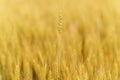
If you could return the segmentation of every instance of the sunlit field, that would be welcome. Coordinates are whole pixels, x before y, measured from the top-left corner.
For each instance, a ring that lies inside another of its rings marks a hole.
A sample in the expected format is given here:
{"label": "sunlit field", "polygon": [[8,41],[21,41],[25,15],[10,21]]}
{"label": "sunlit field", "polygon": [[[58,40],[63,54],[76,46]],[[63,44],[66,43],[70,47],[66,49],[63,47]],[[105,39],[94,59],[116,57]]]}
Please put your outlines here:
{"label": "sunlit field", "polygon": [[0,80],[120,80],[120,0],[0,0]]}

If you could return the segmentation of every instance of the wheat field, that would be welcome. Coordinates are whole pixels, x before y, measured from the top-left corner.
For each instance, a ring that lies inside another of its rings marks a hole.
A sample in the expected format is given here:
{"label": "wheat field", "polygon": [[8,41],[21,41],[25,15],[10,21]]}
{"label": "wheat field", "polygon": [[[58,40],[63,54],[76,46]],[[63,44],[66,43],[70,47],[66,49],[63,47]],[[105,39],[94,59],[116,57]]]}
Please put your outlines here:
{"label": "wheat field", "polygon": [[0,0],[0,80],[120,80],[120,34],[120,0]]}

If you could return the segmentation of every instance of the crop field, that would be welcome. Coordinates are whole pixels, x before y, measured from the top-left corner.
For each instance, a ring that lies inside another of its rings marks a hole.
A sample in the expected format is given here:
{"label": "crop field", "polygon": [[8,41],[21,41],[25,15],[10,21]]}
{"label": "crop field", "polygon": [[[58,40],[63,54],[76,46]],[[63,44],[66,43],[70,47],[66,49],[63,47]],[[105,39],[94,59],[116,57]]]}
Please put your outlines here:
{"label": "crop field", "polygon": [[120,0],[0,0],[0,80],[120,80]]}

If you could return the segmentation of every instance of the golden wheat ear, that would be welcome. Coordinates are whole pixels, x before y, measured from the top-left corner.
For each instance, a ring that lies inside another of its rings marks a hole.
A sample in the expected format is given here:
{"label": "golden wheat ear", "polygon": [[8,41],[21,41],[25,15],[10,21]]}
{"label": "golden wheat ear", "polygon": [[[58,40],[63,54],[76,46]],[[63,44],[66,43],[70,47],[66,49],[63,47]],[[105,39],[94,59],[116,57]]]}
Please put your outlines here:
{"label": "golden wheat ear", "polygon": [[120,68],[119,70],[120,64],[120,40],[119,36],[120,32],[120,1],[118,0],[60,0],[0,0],[0,80],[120,80]]}

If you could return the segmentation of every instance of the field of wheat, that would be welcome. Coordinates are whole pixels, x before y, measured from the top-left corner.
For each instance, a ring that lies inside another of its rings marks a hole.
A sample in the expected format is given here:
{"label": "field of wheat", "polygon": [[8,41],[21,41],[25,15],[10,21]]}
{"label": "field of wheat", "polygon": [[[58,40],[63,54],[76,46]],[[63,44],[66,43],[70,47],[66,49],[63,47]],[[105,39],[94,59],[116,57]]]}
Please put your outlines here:
{"label": "field of wheat", "polygon": [[0,80],[120,80],[120,23],[120,0],[0,0]]}

